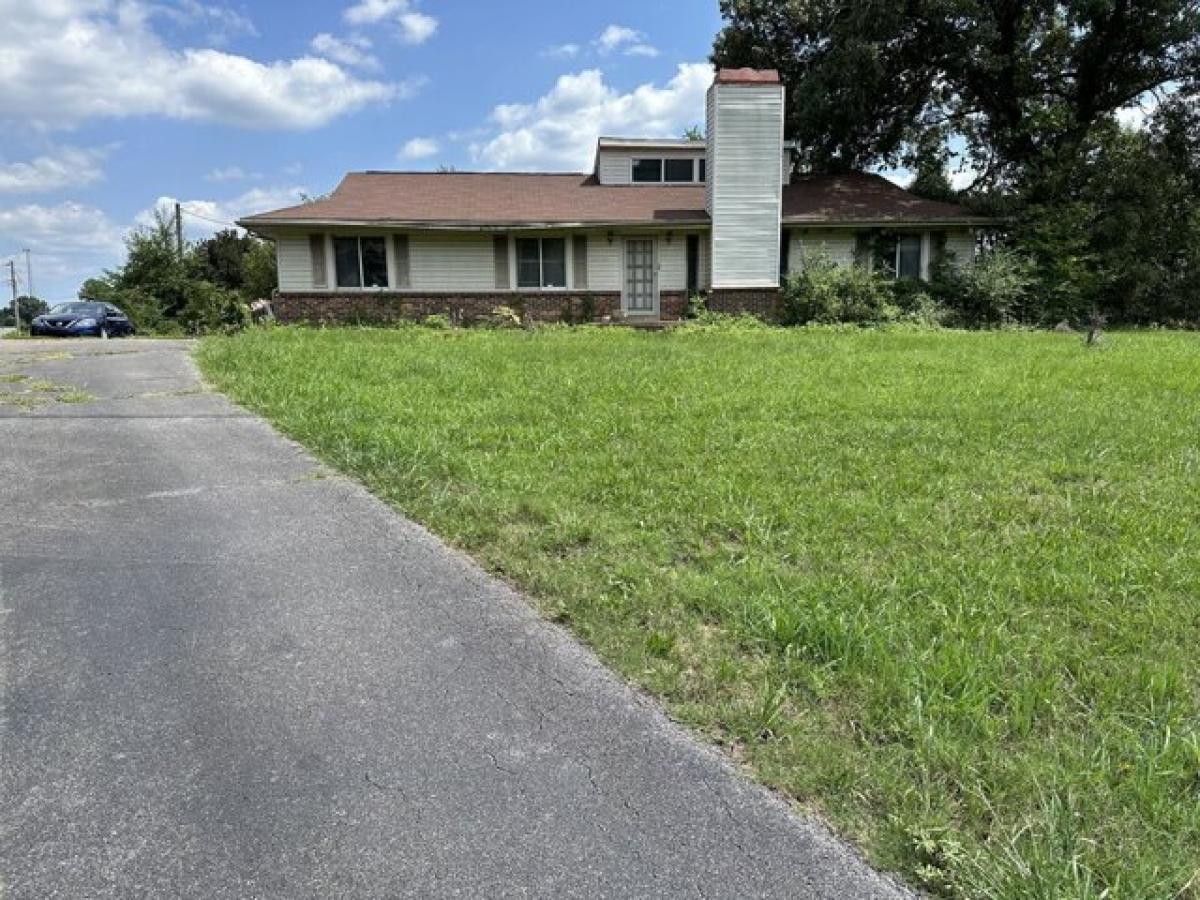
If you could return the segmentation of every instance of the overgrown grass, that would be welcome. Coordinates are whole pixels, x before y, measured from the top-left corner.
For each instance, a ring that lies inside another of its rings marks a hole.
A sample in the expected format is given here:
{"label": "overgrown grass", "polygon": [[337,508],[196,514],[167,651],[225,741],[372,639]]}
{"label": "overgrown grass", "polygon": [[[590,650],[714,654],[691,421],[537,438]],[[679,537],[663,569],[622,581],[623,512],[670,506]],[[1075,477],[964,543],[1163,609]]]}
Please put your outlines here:
{"label": "overgrown grass", "polygon": [[205,341],[198,354],[208,378],[330,462],[536,596],[548,615],[567,622],[612,665],[665,700],[673,714],[731,748],[760,778],[826,814],[878,862],[931,889],[965,897],[1196,897],[1200,854],[1200,336],[1168,333],[1112,334],[1100,350],[1087,350],[1077,337],[1051,334],[801,330],[692,330],[658,335],[596,329],[501,332],[276,329]]}

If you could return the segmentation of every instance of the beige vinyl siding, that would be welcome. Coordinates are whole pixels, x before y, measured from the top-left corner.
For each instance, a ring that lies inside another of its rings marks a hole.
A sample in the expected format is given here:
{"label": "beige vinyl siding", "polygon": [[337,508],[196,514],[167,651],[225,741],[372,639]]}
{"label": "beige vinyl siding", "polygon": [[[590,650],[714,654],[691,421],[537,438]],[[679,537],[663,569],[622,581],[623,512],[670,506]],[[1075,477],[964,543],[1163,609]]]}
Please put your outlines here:
{"label": "beige vinyl siding", "polygon": [[590,233],[588,237],[588,278],[589,290],[600,292],[620,291],[622,287],[621,278],[622,274],[621,255],[622,241],[618,235],[610,245],[606,233]]}
{"label": "beige vinyl siding", "polygon": [[706,198],[705,209],[711,218],[713,208],[714,192],[714,174],[717,170],[717,143],[715,139],[716,101],[716,91],[711,87],[706,94],[706,139],[705,143],[706,163]]}
{"label": "beige vinyl siding", "polygon": [[658,282],[660,291],[685,291],[687,286],[686,234],[674,233],[670,241],[661,235],[657,240]]}
{"label": "beige vinyl siding", "polygon": [[492,236],[484,234],[476,235],[428,235],[412,234],[409,238],[409,257],[411,288],[417,290],[440,291],[495,291],[495,254]]}
{"label": "beige vinyl siding", "polygon": [[599,152],[598,178],[601,184],[612,185],[623,185],[632,183],[632,156],[627,153]]}
{"label": "beige vinyl siding", "polygon": [[973,265],[975,249],[975,233],[969,229],[959,229],[957,230],[947,230],[946,235],[945,250],[948,255],[953,254],[955,264],[960,266],[967,265]]}
{"label": "beige vinyl siding", "polygon": [[[306,234],[281,236],[276,239],[276,251],[280,291],[309,291],[313,289],[313,268],[310,250],[310,236]],[[327,280],[331,277],[327,267]]]}
{"label": "beige vinyl siding", "polygon": [[783,133],[783,88],[777,85],[716,84],[709,90],[714,102],[710,124],[711,168],[708,173],[712,195],[713,245],[713,287],[772,287],[778,285],[782,183],[778,177]]}
{"label": "beige vinyl siding", "polygon": [[823,253],[837,264],[850,265],[855,262],[856,232],[851,230],[792,229],[789,259],[789,271],[796,272],[801,270],[805,255]]}
{"label": "beige vinyl siding", "polygon": [[586,290],[589,286],[588,269],[588,239],[586,235],[577,234],[572,236],[570,245],[572,257],[573,276],[572,287],[576,289]]}

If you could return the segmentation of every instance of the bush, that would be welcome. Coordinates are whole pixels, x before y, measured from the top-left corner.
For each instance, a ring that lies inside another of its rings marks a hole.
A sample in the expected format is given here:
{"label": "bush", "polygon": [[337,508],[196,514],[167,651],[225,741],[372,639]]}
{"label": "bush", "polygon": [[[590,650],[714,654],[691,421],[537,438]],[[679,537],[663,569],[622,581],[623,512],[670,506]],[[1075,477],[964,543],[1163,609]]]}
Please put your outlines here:
{"label": "bush", "polygon": [[859,266],[839,265],[824,255],[806,258],[803,269],[785,280],[783,288],[783,324],[792,325],[813,323],[824,324],[849,323],[863,325],[891,322],[900,319],[901,310],[895,303],[893,287],[890,281]]}
{"label": "bush", "polygon": [[951,319],[951,313],[945,306],[932,292],[929,283],[904,279],[893,282],[891,286],[894,303],[900,312],[899,321],[904,324],[928,328],[936,328],[947,324]]}
{"label": "bush", "polygon": [[185,290],[185,303],[179,318],[186,330],[191,333],[230,332],[240,330],[253,322],[249,307],[237,291],[217,286],[206,280],[188,283]]}
{"label": "bush", "polygon": [[931,288],[932,293],[949,311],[954,324],[969,327],[993,327],[1030,322],[1038,318],[1035,308],[1037,278],[1032,263],[1026,258],[1009,250],[997,249],[977,259],[973,265],[959,267],[946,263],[938,267]]}
{"label": "bush", "polygon": [[449,316],[441,314],[430,314],[422,318],[420,323],[423,327],[434,330],[448,330],[453,326]]}

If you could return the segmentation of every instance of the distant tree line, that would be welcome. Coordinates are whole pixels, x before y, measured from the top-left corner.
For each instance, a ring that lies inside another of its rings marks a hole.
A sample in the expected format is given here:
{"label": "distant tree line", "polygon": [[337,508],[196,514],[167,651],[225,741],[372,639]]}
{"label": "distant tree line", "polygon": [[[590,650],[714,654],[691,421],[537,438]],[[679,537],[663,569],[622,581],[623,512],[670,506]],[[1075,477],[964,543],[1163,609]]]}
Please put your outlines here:
{"label": "distant tree line", "polygon": [[[28,327],[33,318],[46,312],[49,308],[44,301],[36,297],[23,295],[17,298],[20,320],[22,327]],[[0,327],[10,327],[14,325],[14,318],[11,304],[6,304],[0,311]]]}
{"label": "distant tree line", "polygon": [[240,328],[250,320],[250,303],[261,298],[269,298],[276,284],[276,263],[273,245],[233,229],[220,231],[207,240],[186,243],[182,257],[178,251],[173,224],[168,217],[157,215],[154,225],[132,232],[126,240],[126,261],[120,266],[83,283],[78,294],[82,298],[109,301],[125,309],[142,333],[199,333]]}
{"label": "distant tree line", "polygon": [[[997,3],[978,0],[920,0],[897,4],[834,0],[720,0],[726,25],[716,38],[712,60],[718,65],[778,68],[788,89],[786,130],[800,148],[799,167],[808,173],[903,166],[916,174],[913,189],[924,196],[959,201],[1000,220],[999,240],[1032,268],[1036,301],[1023,306],[1022,315],[1032,321],[1080,320],[1097,313],[1122,324],[1200,324],[1200,6],[1196,0],[1039,0]],[[969,182],[952,188],[948,168],[964,170]]]}

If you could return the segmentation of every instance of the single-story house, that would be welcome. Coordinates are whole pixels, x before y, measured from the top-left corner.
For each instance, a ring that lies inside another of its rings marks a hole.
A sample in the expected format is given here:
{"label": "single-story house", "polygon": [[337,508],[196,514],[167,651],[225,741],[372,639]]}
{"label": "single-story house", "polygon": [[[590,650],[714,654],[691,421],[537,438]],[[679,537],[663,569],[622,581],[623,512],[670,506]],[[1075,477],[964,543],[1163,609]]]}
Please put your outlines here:
{"label": "single-story house", "polygon": [[279,274],[275,313],[283,321],[389,320],[440,313],[474,319],[503,304],[543,321],[615,318],[649,321],[682,317],[689,295],[706,294],[710,309],[773,314],[783,274],[801,269],[807,255],[820,251],[839,261],[879,265],[898,278],[927,278],[937,254],[950,253],[961,264],[974,259],[977,230],[988,223],[961,206],[919,198],[876,174],[792,175],[792,148],[783,140],[784,89],[775,71],[720,70],[707,95],[706,140],[599,138],[592,172],[578,174],[361,172],[349,174],[328,198],[241,219],[239,225],[276,242]]}

